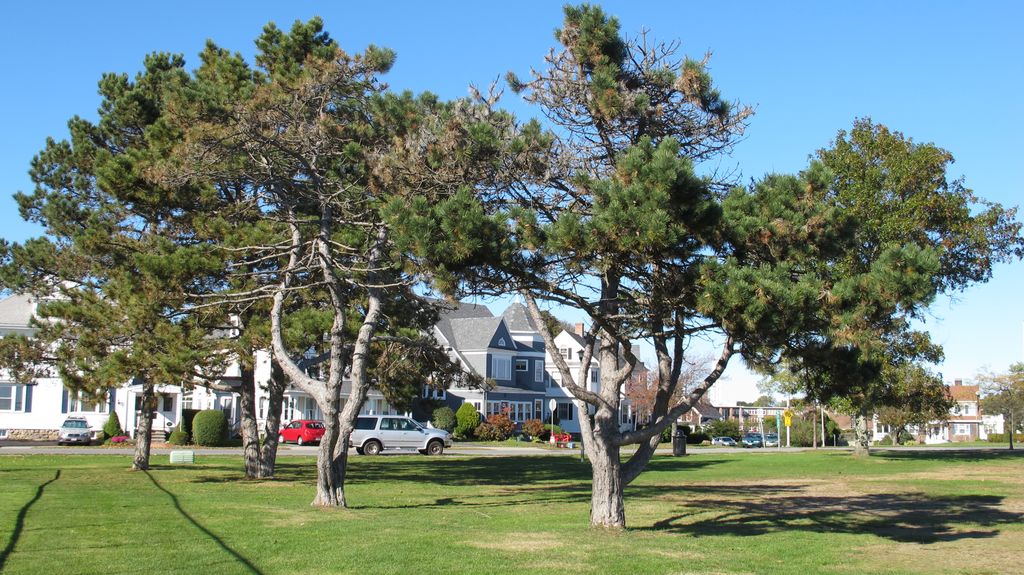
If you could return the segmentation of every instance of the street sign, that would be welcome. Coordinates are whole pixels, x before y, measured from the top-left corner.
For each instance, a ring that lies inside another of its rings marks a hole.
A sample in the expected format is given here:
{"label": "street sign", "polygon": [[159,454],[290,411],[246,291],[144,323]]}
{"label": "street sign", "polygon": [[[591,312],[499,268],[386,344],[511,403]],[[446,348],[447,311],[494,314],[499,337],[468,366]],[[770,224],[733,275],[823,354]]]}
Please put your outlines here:
{"label": "street sign", "polygon": [[553,398],[549,400],[548,408],[549,406],[549,411],[554,412],[557,408],[557,401]]}
{"label": "street sign", "polygon": [[784,423],[787,428],[791,427],[793,414],[792,410],[788,409],[783,413],[784,419]]}

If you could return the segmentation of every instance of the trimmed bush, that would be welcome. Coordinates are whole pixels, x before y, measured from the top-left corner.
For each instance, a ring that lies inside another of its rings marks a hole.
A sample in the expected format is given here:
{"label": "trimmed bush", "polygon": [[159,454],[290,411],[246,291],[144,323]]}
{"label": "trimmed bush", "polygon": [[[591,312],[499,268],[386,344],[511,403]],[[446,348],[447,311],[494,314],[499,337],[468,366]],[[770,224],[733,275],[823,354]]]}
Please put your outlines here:
{"label": "trimmed bush", "polygon": [[539,438],[543,433],[545,429],[544,423],[538,419],[531,419],[524,422],[522,428],[523,432],[535,439]]}
{"label": "trimmed bush", "polygon": [[540,441],[545,442],[549,441],[552,433],[559,434],[563,433],[563,429],[558,425],[544,424],[543,429],[537,437]]}
{"label": "trimmed bush", "polygon": [[[1008,443],[1009,439],[1009,435],[1006,433],[999,434],[991,433],[987,436],[987,442],[1002,443]],[[1014,436],[1014,440],[1015,446],[1019,443],[1024,444],[1024,435],[1017,433]]]}
{"label": "trimmed bush", "polygon": [[198,413],[195,417],[192,423],[192,439],[195,444],[201,446],[220,446],[224,444],[226,440],[227,430],[227,422],[225,414],[219,410],[205,410]]}
{"label": "trimmed bush", "polygon": [[188,433],[183,429],[180,423],[172,432],[168,438],[168,443],[175,445],[184,445],[188,444]]}
{"label": "trimmed bush", "polygon": [[687,443],[693,445],[701,445],[705,443],[710,444],[710,437],[706,434],[702,432],[695,432],[687,435]]}
{"label": "trimmed bush", "polygon": [[435,428],[451,432],[455,430],[457,422],[455,412],[449,407],[445,406],[434,410],[432,415],[431,422]]}
{"label": "trimmed bush", "polygon": [[486,421],[478,426],[475,431],[477,438],[489,441],[503,441],[508,439],[513,433],[515,428],[514,424],[507,415],[501,414],[494,414],[487,417]]}
{"label": "trimmed bush", "polygon": [[117,436],[125,435],[122,428],[116,411],[112,411],[102,429],[104,436],[104,440]]}
{"label": "trimmed bush", "polygon": [[470,439],[474,437],[476,428],[480,425],[480,415],[472,404],[468,403],[463,403],[456,413],[456,425],[454,433],[455,437],[462,439]]}

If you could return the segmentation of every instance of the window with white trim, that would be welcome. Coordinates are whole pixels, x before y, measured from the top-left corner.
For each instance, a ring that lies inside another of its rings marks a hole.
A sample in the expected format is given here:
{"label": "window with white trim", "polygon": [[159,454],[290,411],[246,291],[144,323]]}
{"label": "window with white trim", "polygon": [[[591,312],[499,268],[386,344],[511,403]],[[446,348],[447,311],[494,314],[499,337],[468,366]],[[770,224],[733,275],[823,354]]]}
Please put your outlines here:
{"label": "window with white trim", "polygon": [[544,364],[543,360],[536,360],[535,363],[535,370],[534,376],[535,382],[544,382]]}
{"label": "window with white trim", "polygon": [[600,372],[599,368],[591,368],[590,373],[589,380],[592,386],[596,389],[596,385],[600,383]]}
{"label": "window with white trim", "polygon": [[69,392],[69,412],[74,413],[107,413],[108,400],[105,396],[97,399],[91,397],[81,392]]}
{"label": "window with white trim", "polygon": [[22,388],[25,387],[18,384],[5,383],[0,385],[0,411],[7,412],[20,412],[23,408],[23,395]]}
{"label": "window with white trim", "polygon": [[974,415],[976,414],[976,410],[974,402],[964,402],[957,405],[956,413],[967,416]]}
{"label": "window with white trim", "polygon": [[524,422],[533,417],[533,402],[507,401],[487,401],[487,407],[486,416],[501,414],[507,415],[512,422]]}
{"label": "window with white trim", "polygon": [[573,408],[572,403],[568,402],[558,402],[557,407],[557,417],[559,421],[569,421],[573,420]]}
{"label": "window with white trim", "polygon": [[515,367],[517,372],[527,372],[529,369],[529,364],[528,360],[522,359],[515,359]]}
{"label": "window with white trim", "polygon": [[498,380],[511,380],[511,357],[496,356],[492,356],[492,378]]}
{"label": "window with white trim", "polygon": [[446,398],[446,390],[433,388],[428,385],[424,385],[422,391],[422,396],[424,399],[445,400]]}
{"label": "window with white trim", "polygon": [[559,349],[559,353],[564,359],[568,361],[573,359],[572,349],[567,347]]}
{"label": "window with white trim", "polygon": [[970,425],[968,424],[953,424],[953,435],[964,436],[971,434]]}

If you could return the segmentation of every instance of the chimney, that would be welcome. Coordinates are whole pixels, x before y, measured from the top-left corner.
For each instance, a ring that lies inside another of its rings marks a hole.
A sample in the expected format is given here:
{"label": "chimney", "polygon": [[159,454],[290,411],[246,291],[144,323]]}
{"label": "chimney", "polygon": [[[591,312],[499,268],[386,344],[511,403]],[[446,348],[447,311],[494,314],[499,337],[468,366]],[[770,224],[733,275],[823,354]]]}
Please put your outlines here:
{"label": "chimney", "polygon": [[577,335],[582,336],[584,335],[584,324],[582,323],[576,323],[574,326],[574,330]]}
{"label": "chimney", "polygon": [[962,379],[955,379],[954,382],[954,386],[962,386]]}

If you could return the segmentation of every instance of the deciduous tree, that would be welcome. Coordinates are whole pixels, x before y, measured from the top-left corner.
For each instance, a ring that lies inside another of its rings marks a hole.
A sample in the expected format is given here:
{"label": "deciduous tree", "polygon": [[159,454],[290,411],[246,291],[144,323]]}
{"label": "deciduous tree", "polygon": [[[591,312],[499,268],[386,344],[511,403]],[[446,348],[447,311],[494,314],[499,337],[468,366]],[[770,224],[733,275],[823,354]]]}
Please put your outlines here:
{"label": "deciduous tree", "polygon": [[1014,435],[1024,422],[1024,363],[1017,363],[1010,366],[1008,372],[1000,374],[986,372],[978,375],[977,380],[983,391],[982,407],[985,412],[1003,415],[1005,422],[1004,427],[1009,438],[1009,449],[1014,450]]}

